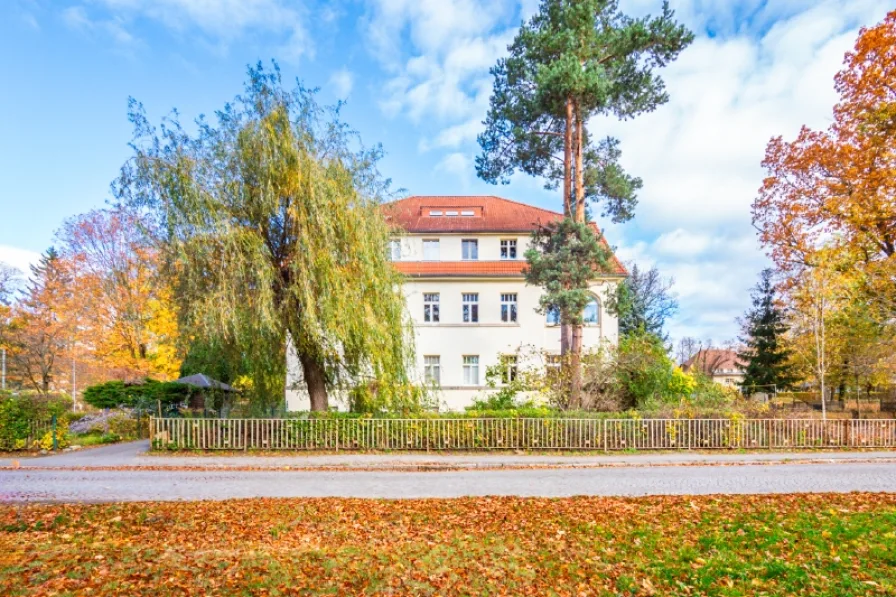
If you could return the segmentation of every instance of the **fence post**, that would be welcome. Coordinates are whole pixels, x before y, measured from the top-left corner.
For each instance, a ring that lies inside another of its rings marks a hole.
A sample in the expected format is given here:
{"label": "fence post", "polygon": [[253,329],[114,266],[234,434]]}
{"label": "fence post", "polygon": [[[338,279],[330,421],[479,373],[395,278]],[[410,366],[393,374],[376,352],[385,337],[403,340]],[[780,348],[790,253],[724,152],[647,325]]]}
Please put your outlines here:
{"label": "fence post", "polygon": [[852,419],[843,419],[843,427],[846,429],[843,433],[843,442],[841,445],[842,448],[848,447],[850,446],[851,436],[850,431],[851,427],[850,425]]}
{"label": "fence post", "polygon": [[58,447],[57,434],[57,415],[53,414],[51,418],[52,434],[52,447],[53,451],[56,451]]}
{"label": "fence post", "polygon": [[604,451],[608,453],[608,448],[607,425],[607,419],[602,419],[602,436],[604,447]]}
{"label": "fence post", "polygon": [[339,437],[340,421],[339,417],[334,420],[335,426],[335,451],[338,452],[339,450]]}

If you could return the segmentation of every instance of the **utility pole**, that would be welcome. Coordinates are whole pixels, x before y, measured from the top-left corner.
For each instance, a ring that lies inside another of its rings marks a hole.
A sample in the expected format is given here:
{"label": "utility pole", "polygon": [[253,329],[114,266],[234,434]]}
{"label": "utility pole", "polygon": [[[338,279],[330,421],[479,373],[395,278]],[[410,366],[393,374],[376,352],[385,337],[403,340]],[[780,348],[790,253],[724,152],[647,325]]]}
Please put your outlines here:
{"label": "utility pole", "polygon": [[77,412],[77,396],[76,373],[76,362],[74,354],[74,346],[73,344],[72,361],[72,389],[71,389],[73,404],[72,408],[73,412]]}

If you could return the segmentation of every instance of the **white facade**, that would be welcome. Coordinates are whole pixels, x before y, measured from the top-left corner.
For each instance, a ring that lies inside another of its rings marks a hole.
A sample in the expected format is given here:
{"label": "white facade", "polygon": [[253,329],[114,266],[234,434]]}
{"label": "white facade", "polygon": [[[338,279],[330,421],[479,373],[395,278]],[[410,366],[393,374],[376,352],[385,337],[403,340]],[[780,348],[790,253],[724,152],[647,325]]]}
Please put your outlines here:
{"label": "white facade", "polygon": [[[537,310],[542,289],[526,285],[522,272],[530,237],[528,232],[411,232],[395,239],[389,249],[396,266],[408,275],[403,288],[409,315],[414,323],[417,378],[422,384],[437,378],[434,397],[442,410],[461,410],[477,396],[487,393],[486,369],[500,363],[503,355],[528,354],[535,352],[560,353],[560,328]],[[596,305],[584,330],[584,348],[594,348],[605,342],[615,344],[618,339],[618,321],[606,311],[606,297],[621,277],[614,274],[591,284]],[[307,397],[296,382],[301,376],[296,360],[291,358],[288,384],[299,391],[287,391],[288,410],[308,410]]]}
{"label": "white facade", "polygon": [[[523,276],[421,276],[408,279],[404,287],[408,308],[416,330],[415,345],[419,378],[424,378],[426,357],[438,357],[440,386],[436,396],[441,407],[457,411],[469,405],[474,397],[487,391],[485,376],[487,368],[499,364],[502,355],[511,355],[523,348],[560,353],[560,327],[548,323],[546,316],[536,312],[542,289],[524,284]],[[522,261],[529,240],[527,236],[512,236],[504,234],[416,234],[403,237],[401,260],[406,261],[421,261],[423,240],[439,240],[441,259],[449,261],[460,261],[462,239],[478,239],[479,261],[499,261],[500,240],[517,240],[517,259]],[[614,344],[618,341],[618,323],[605,309],[607,292],[616,280],[596,281],[591,288],[599,307],[597,322],[585,326],[584,342],[585,348],[597,346],[604,340]],[[463,315],[463,298],[465,294],[478,294],[478,322],[465,322]],[[439,298],[439,322],[426,322],[424,315],[424,297],[428,294],[437,294]],[[502,295],[516,295],[517,314],[515,323],[502,321]],[[478,374],[474,384],[464,371],[464,356],[478,358]]]}

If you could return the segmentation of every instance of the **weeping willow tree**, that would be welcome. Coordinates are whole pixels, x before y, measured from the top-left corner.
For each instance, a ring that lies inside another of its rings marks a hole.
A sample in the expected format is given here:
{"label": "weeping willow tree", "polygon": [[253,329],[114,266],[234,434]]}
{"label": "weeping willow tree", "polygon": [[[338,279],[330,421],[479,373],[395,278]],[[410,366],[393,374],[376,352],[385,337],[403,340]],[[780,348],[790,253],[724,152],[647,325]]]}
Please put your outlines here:
{"label": "weeping willow tree", "polygon": [[153,217],[177,291],[177,301],[185,326],[199,336],[237,345],[245,359],[257,395],[282,400],[286,371],[285,348],[290,341],[302,367],[313,411],[327,410],[334,389],[344,389],[370,407],[407,407],[396,402],[410,398],[408,374],[412,346],[401,291],[401,278],[388,261],[385,248],[391,232],[379,209],[390,183],[381,178],[376,167],[383,150],[363,148],[356,133],[339,120],[339,105],[328,109],[317,104],[314,91],[297,84],[296,89],[285,89],[277,65],[266,71],[261,64],[249,69],[245,92],[216,113],[213,122],[201,117],[193,135],[180,124],[176,111],[157,127],[151,126],[141,105],[131,100],[129,115],[135,128],[134,155],[125,165],[116,187],[122,201],[145,208]]}

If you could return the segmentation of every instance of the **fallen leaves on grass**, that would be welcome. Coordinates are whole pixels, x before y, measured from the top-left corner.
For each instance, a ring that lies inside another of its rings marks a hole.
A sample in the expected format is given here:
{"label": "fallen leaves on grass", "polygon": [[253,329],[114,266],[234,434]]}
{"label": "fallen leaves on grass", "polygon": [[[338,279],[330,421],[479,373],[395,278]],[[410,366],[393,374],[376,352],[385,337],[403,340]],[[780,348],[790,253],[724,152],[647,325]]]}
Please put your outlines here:
{"label": "fallen leaves on grass", "polygon": [[451,500],[271,499],[210,502],[0,507],[0,595],[291,595],[295,594],[504,595],[896,595],[893,572],[896,560],[896,495],[874,494],[538,499],[510,498],[468,498]]}

